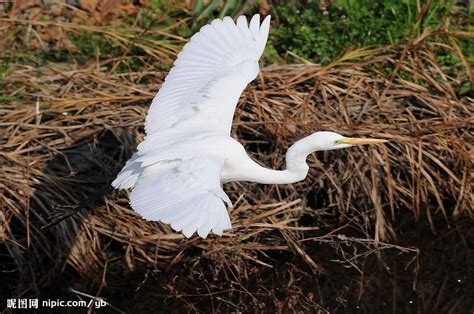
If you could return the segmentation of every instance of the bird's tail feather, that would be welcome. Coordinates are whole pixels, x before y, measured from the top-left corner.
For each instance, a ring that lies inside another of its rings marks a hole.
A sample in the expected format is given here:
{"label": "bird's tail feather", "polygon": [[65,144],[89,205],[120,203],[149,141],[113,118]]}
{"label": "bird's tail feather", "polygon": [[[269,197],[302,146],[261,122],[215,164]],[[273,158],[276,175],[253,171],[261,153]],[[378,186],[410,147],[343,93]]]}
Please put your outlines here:
{"label": "bird's tail feather", "polygon": [[137,161],[139,156],[135,153],[127,162],[120,172],[115,180],[110,184],[115,188],[120,189],[124,189],[133,188],[138,180],[139,177],[142,171],[141,162]]}

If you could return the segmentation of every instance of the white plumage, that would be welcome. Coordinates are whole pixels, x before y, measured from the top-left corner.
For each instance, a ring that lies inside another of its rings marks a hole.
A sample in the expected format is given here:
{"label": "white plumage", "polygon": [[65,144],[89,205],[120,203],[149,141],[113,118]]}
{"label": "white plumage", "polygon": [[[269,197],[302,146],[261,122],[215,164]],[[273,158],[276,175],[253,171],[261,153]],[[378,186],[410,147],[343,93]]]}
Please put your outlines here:
{"label": "white plumage", "polygon": [[[229,16],[219,20],[215,20],[209,25],[204,26],[184,47],[153,101],[147,116],[145,125],[146,135],[145,140],[139,145],[138,150],[126,164],[112,185],[117,188],[133,188],[131,195],[131,206],[144,218],[150,220],[160,220],[171,225],[174,230],[181,231],[189,238],[196,230],[200,236],[205,238],[211,230],[216,234],[222,234],[223,230],[231,229],[231,224],[224,202],[231,206],[230,200],[221,187],[221,173],[225,159],[206,148],[195,144],[207,138],[213,139],[223,136],[229,136],[234,112],[240,95],[249,82],[255,78],[259,71],[258,61],[264,49],[268,36],[270,24],[270,15],[260,24],[259,15],[255,15],[248,26],[245,16],[238,17],[236,24]],[[183,143],[188,148],[180,149]]]}
{"label": "white plumage", "polygon": [[[226,17],[222,20],[216,19],[209,25],[202,27],[200,31],[194,35],[179,54],[176,61],[151,106],[145,124],[148,139],[160,137],[158,132],[172,128],[179,128],[185,133],[195,134],[197,126],[201,132],[207,130],[214,132],[220,131],[229,134],[236,104],[243,90],[257,75],[259,71],[258,61],[264,49],[268,36],[270,21],[269,15],[260,26],[260,15],[255,15],[248,26],[245,16],[238,17],[236,25],[230,17]],[[154,145],[147,141],[143,142]]]}
{"label": "white plumage", "polygon": [[287,170],[280,171],[263,168],[247,155],[243,146],[230,136],[233,115],[240,96],[248,83],[255,79],[259,71],[258,61],[263,52],[268,37],[270,22],[270,15],[260,24],[259,14],[253,16],[249,24],[244,16],[240,16],[236,23],[229,17],[215,20],[195,34],[182,50],[152,103],[145,121],[146,135],[138,150],[126,164],[112,184],[115,188],[124,189],[132,188],[130,202],[133,209],[146,219],[170,224],[174,230],[183,232],[187,238],[195,232],[205,239],[210,231],[221,236],[223,231],[231,229],[231,223],[225,204],[232,206],[231,201],[222,189],[221,182],[241,180],[265,183],[290,183],[305,179],[308,169],[305,157],[313,151],[343,148],[356,144],[377,143],[382,140],[361,140],[357,143],[336,133],[330,132],[317,132],[295,143],[287,153]]}

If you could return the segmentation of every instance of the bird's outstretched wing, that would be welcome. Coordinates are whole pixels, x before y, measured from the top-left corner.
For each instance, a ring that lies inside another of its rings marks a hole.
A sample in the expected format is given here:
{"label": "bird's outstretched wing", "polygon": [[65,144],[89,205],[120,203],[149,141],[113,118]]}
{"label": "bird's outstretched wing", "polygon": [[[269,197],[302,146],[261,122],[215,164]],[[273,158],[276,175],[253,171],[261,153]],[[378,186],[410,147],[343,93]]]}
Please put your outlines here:
{"label": "bird's outstretched wing", "polygon": [[149,151],[163,140],[165,134],[173,134],[178,137],[185,138],[198,132],[211,132],[229,135],[236,106],[243,89],[257,76],[259,71],[258,60],[263,52],[268,36],[270,24],[270,16],[266,17],[260,26],[260,15],[253,16],[249,24],[244,16],[240,16],[235,23],[230,17],[226,17],[222,20],[217,19],[200,29],[183,48],[156,96],[153,100],[145,122],[146,138],[137,151],[140,155]]}
{"label": "bird's outstretched wing", "polygon": [[231,206],[231,202],[220,186],[220,173],[225,160],[221,156],[206,155],[162,161],[145,167],[130,197],[132,207],[148,220],[160,221],[170,224],[175,231],[182,231],[185,236],[189,237],[196,231],[201,237],[206,238],[211,229],[214,234],[222,235],[223,230],[231,229],[231,223],[224,202]]}
{"label": "bird's outstretched wing", "polygon": [[[158,93],[154,99],[147,116],[145,125],[146,137],[112,184],[115,188],[133,188],[130,199],[132,208],[148,220],[160,220],[171,225],[174,230],[181,231],[188,237],[197,231],[200,236],[205,238],[210,231],[221,235],[223,230],[231,229],[231,224],[224,202],[230,205],[230,200],[220,186],[220,176],[225,160],[222,156],[211,154],[199,143],[209,135],[220,135],[229,136],[234,112],[240,96],[247,84],[255,78],[259,71],[258,61],[264,49],[267,40],[270,24],[270,15],[260,24],[260,15],[255,15],[248,25],[246,18],[242,16],[238,18],[236,23],[229,17],[219,20],[215,20],[209,25],[204,26],[184,47]],[[182,151],[179,147],[188,147]]]}

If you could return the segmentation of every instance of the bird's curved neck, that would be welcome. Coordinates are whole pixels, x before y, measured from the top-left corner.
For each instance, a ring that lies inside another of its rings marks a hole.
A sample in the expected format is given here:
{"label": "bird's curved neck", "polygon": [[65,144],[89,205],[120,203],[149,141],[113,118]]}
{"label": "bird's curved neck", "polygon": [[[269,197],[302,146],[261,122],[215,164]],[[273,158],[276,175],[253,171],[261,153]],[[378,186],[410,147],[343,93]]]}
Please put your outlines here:
{"label": "bird's curved neck", "polygon": [[308,142],[303,139],[298,141],[289,148],[286,155],[286,170],[275,170],[266,168],[259,165],[254,161],[249,158],[250,163],[245,166],[246,169],[238,175],[226,181],[248,181],[267,184],[288,184],[304,180],[308,173],[309,167],[306,163],[306,159],[309,154],[317,150],[314,146],[311,147]]}

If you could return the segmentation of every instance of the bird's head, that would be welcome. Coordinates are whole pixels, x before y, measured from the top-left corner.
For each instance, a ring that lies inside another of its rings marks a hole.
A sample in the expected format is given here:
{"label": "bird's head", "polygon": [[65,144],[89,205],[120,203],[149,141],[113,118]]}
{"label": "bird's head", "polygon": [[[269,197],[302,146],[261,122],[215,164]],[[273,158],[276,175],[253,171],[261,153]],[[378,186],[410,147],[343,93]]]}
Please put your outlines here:
{"label": "bird's head", "polygon": [[318,151],[322,151],[339,149],[346,148],[356,145],[374,144],[378,144],[387,142],[387,140],[380,139],[366,138],[354,138],[346,137],[340,134],[333,132],[325,131],[317,132],[309,136],[310,138],[311,146],[316,147]]}

